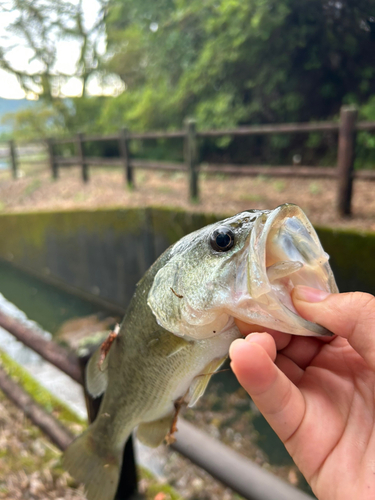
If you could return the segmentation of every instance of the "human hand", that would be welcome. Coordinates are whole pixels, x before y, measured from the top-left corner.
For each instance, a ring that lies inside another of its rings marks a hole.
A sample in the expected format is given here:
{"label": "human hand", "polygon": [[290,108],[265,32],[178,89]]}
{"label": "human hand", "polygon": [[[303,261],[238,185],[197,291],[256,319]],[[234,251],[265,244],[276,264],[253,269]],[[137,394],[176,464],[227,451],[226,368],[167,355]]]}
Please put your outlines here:
{"label": "human hand", "polygon": [[[298,313],[305,318],[326,327],[338,336],[331,339],[293,336],[281,333],[253,333],[244,339],[235,340],[230,348],[231,366],[238,379],[285,445],[288,451],[320,500],[364,500],[375,499],[375,297],[364,293],[328,294],[306,287],[298,286],[293,293],[293,300]],[[238,321],[238,326],[242,334],[246,334],[252,329],[244,323]]]}

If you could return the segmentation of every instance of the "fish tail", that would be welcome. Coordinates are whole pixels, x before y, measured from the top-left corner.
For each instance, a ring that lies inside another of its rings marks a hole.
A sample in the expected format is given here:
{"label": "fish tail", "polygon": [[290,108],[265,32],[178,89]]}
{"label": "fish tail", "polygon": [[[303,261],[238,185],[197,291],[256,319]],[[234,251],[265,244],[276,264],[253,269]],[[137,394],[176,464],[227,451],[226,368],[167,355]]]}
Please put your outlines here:
{"label": "fish tail", "polygon": [[117,489],[122,461],[122,450],[112,450],[107,447],[105,442],[97,442],[94,435],[92,425],[83,434],[74,440],[64,453],[63,462],[65,468],[77,482],[85,484],[85,493],[88,500],[113,500],[115,496]]}

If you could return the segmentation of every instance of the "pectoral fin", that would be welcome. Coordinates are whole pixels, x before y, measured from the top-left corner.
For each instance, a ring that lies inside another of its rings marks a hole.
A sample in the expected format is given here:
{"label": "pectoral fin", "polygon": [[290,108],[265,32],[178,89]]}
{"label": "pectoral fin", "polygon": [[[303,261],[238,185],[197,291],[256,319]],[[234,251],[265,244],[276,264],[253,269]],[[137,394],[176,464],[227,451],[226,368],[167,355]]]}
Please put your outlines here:
{"label": "pectoral fin", "polygon": [[189,389],[189,402],[188,407],[192,407],[197,401],[204,393],[206,389],[210,379],[214,372],[219,369],[222,364],[223,364],[227,357],[227,356],[219,359],[215,359],[208,364],[202,372],[202,373],[195,377]]}
{"label": "pectoral fin", "polygon": [[94,397],[98,397],[105,392],[108,384],[108,358],[110,350],[118,335],[120,330],[120,325],[117,324],[112,332],[110,332],[107,338],[95,352],[92,356],[86,368],[86,386],[89,393]]}
{"label": "pectoral fin", "polygon": [[101,350],[102,349],[98,348],[91,357],[87,365],[86,370],[86,387],[91,396],[96,398],[105,392],[108,384],[108,355],[101,363]]}
{"label": "pectoral fin", "polygon": [[153,448],[159,446],[163,441],[169,432],[174,418],[174,414],[172,413],[163,418],[162,419],[150,422],[146,422],[139,424],[137,431],[137,438],[145,445]]}

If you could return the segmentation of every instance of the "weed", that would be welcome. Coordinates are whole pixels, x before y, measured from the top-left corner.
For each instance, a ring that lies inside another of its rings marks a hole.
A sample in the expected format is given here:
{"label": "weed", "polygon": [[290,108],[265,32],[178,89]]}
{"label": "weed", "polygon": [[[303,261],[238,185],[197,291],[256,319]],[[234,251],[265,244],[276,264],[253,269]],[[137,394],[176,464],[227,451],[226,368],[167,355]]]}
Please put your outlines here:
{"label": "weed", "polygon": [[248,193],[250,194],[244,194],[240,195],[239,199],[242,201],[263,201],[264,199],[264,197],[258,194],[254,194]]}
{"label": "weed", "polygon": [[4,210],[6,206],[4,202],[0,201],[0,212]]}
{"label": "weed", "polygon": [[171,193],[173,191],[171,187],[170,186],[162,185],[160,186],[158,186],[157,189],[160,193],[167,194]]}
{"label": "weed", "polygon": [[316,195],[321,193],[321,189],[320,185],[316,182],[311,182],[309,185],[309,191],[312,195]]}
{"label": "weed", "polygon": [[256,182],[259,183],[267,182],[269,181],[269,177],[265,175],[261,174],[259,174],[256,178]]}
{"label": "weed", "polygon": [[177,171],[177,172],[172,173],[170,178],[173,180],[179,180],[185,177],[185,173]]}
{"label": "weed", "polygon": [[276,181],[274,181],[273,184],[274,189],[278,192],[282,192],[284,191],[286,187],[286,183],[284,181],[278,180]]}
{"label": "weed", "polygon": [[136,181],[137,185],[141,185],[142,184],[146,181],[147,177],[147,176],[146,172],[142,171],[138,171],[140,172],[136,172]]}
{"label": "weed", "polygon": [[33,193],[40,188],[42,183],[40,179],[33,179],[25,188],[23,194],[26,197],[30,196]]}
{"label": "weed", "polygon": [[86,194],[82,192],[79,192],[75,194],[74,199],[75,202],[82,202],[86,200],[87,199],[87,195]]}
{"label": "weed", "polygon": [[216,180],[223,181],[227,179],[229,177],[226,174],[222,173],[217,173],[215,176]]}

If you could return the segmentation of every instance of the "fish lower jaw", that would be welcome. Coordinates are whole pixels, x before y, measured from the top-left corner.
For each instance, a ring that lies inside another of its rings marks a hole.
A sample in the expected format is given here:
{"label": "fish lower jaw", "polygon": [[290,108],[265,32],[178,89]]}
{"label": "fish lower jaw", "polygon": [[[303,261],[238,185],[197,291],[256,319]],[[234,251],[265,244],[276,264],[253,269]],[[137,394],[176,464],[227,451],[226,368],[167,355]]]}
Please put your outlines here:
{"label": "fish lower jaw", "polygon": [[331,332],[319,325],[310,322],[299,316],[293,305],[291,295],[294,285],[289,279],[283,278],[281,282],[270,285],[270,291],[255,299],[248,295],[237,301],[231,312],[235,322],[241,333],[245,332],[246,335],[254,332],[280,332],[294,335],[307,336],[332,336]]}

